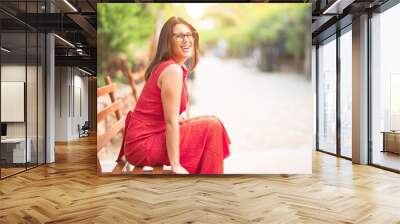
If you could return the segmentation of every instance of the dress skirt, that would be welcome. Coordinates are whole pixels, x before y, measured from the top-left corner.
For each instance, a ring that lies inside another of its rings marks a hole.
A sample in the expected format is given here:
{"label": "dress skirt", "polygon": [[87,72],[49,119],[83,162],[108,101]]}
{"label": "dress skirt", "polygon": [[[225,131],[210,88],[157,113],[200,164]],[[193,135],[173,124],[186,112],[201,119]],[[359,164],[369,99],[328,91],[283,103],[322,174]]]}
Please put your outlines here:
{"label": "dress skirt", "polygon": [[[230,140],[224,126],[220,120],[214,116],[203,116],[193,118],[180,122],[180,164],[191,174],[222,174],[224,169],[223,165],[223,161],[230,153],[229,148]],[[131,153],[125,153],[126,158],[131,165],[142,166],[151,166],[170,165],[166,145],[166,136],[164,131],[139,141],[130,142],[124,146],[126,151]]]}

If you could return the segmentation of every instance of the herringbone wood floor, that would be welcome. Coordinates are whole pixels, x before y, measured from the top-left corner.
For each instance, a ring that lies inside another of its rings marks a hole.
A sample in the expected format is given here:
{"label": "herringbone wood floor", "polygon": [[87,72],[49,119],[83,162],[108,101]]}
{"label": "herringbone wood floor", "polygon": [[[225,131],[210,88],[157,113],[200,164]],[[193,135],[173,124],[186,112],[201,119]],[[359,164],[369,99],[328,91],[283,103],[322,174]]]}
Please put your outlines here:
{"label": "herringbone wood floor", "polygon": [[314,175],[291,175],[287,177],[276,175],[251,176],[247,175],[232,175],[220,177],[212,176],[187,176],[183,177],[165,176],[141,176],[97,177],[96,172],[96,137],[91,137],[67,144],[58,144],[55,164],[40,167],[7,179],[0,181],[0,223],[173,223],[374,223],[400,223],[400,175],[375,168],[366,166],[352,165],[349,161],[316,152],[314,154]]}

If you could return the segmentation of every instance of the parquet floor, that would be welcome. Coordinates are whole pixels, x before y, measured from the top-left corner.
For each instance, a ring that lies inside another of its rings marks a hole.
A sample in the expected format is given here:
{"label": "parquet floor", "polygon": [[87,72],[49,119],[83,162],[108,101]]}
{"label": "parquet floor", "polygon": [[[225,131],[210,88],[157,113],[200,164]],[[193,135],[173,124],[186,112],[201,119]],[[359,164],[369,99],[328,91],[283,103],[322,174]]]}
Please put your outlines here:
{"label": "parquet floor", "polygon": [[58,144],[55,164],[40,167],[4,180],[0,181],[0,223],[180,223],[374,223],[400,223],[400,175],[368,166],[352,165],[350,161],[339,159],[322,153],[314,152],[313,175],[291,175],[287,177],[278,175],[229,175],[221,177],[211,176],[187,176],[183,177],[167,176],[138,177],[132,176],[98,177],[96,173],[96,137],[92,137],[68,144]]}
{"label": "parquet floor", "polygon": [[21,168],[1,168],[1,173],[2,177],[5,176],[3,177],[9,176],[11,175],[25,170],[25,167]]}

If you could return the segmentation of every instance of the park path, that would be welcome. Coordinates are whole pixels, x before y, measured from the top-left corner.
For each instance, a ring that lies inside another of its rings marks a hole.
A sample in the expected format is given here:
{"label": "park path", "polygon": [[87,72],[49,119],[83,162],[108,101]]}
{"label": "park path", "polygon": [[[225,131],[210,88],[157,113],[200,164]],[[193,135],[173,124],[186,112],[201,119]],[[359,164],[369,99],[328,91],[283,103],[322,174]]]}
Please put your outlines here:
{"label": "park path", "polygon": [[311,81],[297,74],[285,74],[263,73],[257,70],[252,66],[245,66],[242,60],[224,60],[210,56],[204,56],[197,67],[194,81],[189,83],[189,89],[191,96],[191,104],[190,111],[191,117],[203,115],[215,115],[222,120],[232,141],[231,149],[232,155],[225,162],[225,173],[311,173],[313,120],[313,107]]}

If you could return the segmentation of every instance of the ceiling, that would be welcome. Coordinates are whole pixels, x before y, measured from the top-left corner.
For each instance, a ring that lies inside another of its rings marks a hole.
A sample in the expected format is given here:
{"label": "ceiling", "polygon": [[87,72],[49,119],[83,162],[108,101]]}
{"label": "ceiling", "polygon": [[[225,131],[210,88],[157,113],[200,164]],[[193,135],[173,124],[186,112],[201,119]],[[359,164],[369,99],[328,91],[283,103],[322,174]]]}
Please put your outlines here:
{"label": "ceiling", "polygon": [[312,4],[312,33],[313,43],[315,43],[327,36],[331,35],[332,32],[336,32],[336,29],[340,29],[349,24],[351,25],[352,17],[357,16],[363,13],[371,12],[388,1],[389,0],[309,0]]}
{"label": "ceiling", "polygon": [[[25,48],[25,30],[29,32],[53,32],[57,35],[55,39],[55,64],[61,66],[65,65],[78,66],[96,75],[96,48],[97,42],[96,38],[97,16],[96,8],[97,0],[47,0],[47,6],[45,0],[34,1],[18,0],[0,0],[0,19],[2,34],[2,46],[7,46],[7,49],[13,49],[7,56],[8,60],[17,61],[27,55],[27,59],[32,58],[36,50],[36,46],[28,43],[26,51]],[[32,39],[32,35],[27,34],[28,40]]]}
{"label": "ceiling", "polygon": [[[136,2],[132,0],[119,1],[115,0],[47,0],[47,6],[45,0],[36,0],[32,1],[20,0],[0,0],[0,19],[2,32],[10,34],[3,35],[5,39],[2,43],[10,42],[9,46],[16,49],[14,55],[19,53],[24,54],[25,39],[18,37],[18,32],[25,31],[25,29],[42,32],[55,32],[58,36],[55,40],[56,65],[70,65],[79,66],[95,73],[96,67],[97,42],[96,37],[97,19],[96,4],[103,2]],[[251,0],[251,2],[267,2],[274,3],[279,2],[308,3],[312,3],[312,34],[313,40],[338,21],[349,15],[353,16],[359,13],[376,8],[388,0],[292,0],[288,1],[270,0],[265,1]],[[28,55],[31,50],[32,44],[28,44]],[[240,0],[236,2],[249,2]],[[225,0],[219,0],[221,3]]]}

